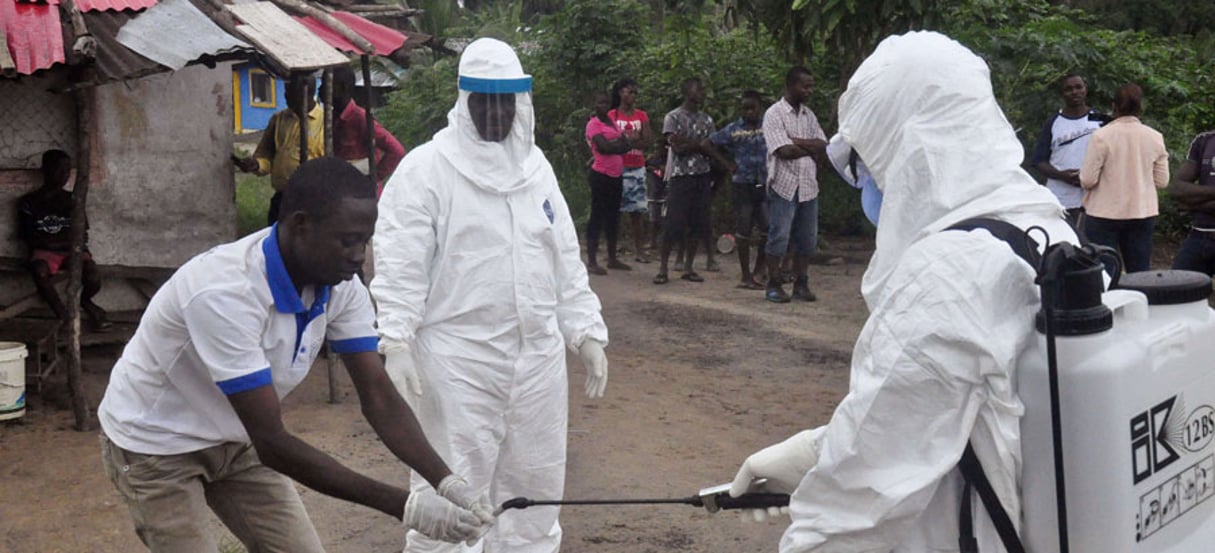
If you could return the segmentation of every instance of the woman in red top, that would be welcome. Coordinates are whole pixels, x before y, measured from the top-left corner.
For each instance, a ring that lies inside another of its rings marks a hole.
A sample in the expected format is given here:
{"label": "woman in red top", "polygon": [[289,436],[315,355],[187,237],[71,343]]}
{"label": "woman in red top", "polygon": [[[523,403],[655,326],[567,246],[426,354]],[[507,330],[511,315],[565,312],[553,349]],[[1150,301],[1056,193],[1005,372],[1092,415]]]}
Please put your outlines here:
{"label": "woman in red top", "polygon": [[587,230],[587,248],[588,252],[587,271],[592,274],[603,275],[608,272],[598,264],[597,255],[600,235],[605,233],[608,250],[608,268],[628,271],[632,268],[617,259],[617,243],[622,187],[623,154],[631,149],[631,143],[608,116],[610,107],[608,95],[598,91],[594,96],[594,114],[589,120],[586,127],[586,138],[593,155],[593,162],[589,171],[588,180],[591,191],[591,212]]}
{"label": "woman in red top", "polygon": [[651,136],[649,121],[646,112],[635,107],[639,89],[636,81],[630,78],[622,78],[612,86],[612,109],[608,113],[609,117],[632,143],[633,149],[623,155],[622,190],[622,199],[620,211],[629,215],[634,244],[635,262],[646,263],[651,262],[644,250],[644,237],[643,216],[647,211],[646,179],[644,150],[648,147]]}

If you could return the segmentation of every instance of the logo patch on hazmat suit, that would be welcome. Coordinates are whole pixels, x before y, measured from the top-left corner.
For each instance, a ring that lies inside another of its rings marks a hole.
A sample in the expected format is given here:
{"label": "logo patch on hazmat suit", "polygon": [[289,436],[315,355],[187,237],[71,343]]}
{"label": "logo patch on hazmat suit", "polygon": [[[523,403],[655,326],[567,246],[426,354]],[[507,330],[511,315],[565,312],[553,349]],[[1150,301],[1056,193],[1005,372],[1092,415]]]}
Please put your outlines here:
{"label": "logo patch on hazmat suit", "polygon": [[543,204],[543,210],[548,219],[551,225],[554,221],[554,213],[550,200],[546,199]]}

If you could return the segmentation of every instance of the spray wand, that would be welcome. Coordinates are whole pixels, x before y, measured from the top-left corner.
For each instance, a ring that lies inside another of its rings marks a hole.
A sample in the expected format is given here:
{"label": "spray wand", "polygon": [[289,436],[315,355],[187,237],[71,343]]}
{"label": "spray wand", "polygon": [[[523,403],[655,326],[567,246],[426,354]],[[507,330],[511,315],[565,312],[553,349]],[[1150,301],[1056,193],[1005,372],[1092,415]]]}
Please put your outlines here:
{"label": "spray wand", "polygon": [[628,505],[651,504],[679,504],[705,508],[710,513],[722,510],[751,509],[767,509],[771,507],[788,507],[790,497],[789,494],[757,492],[748,493],[732,498],[728,492],[730,485],[724,484],[703,489],[693,496],[681,498],[635,499],[594,499],[572,500],[535,500],[523,497],[517,497],[506,501],[496,510],[495,515],[509,509],[524,509],[534,506],[587,505]]}

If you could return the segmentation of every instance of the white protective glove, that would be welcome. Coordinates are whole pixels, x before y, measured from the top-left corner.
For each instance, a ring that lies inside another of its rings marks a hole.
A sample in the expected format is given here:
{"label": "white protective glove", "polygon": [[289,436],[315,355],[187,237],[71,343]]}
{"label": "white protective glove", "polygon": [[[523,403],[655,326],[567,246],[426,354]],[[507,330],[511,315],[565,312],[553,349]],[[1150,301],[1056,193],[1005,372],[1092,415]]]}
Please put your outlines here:
{"label": "white protective glove", "polygon": [[410,347],[406,344],[396,344],[385,349],[385,369],[387,373],[402,397],[419,396],[423,393],[418,371]]}
{"label": "white protective glove", "polygon": [[608,377],[608,364],[603,344],[593,339],[586,339],[578,349],[581,360],[587,371],[587,378],[585,388],[586,395],[590,398],[598,398],[603,397]]}
{"label": "white protective glove", "polygon": [[477,495],[467,481],[453,474],[444,478],[440,483],[437,489],[438,494],[455,504],[472,512],[486,525],[492,525],[495,519],[494,514],[495,509],[490,500],[487,491]]}
{"label": "white protective glove", "polygon": [[406,529],[412,529],[434,539],[450,543],[464,542],[471,546],[488,531],[489,527],[473,512],[460,507],[430,490],[410,493],[406,502],[402,522]]}
{"label": "white protective glove", "polygon": [[[745,460],[732,482],[729,493],[734,498],[751,491],[755,479],[765,478],[764,491],[774,493],[793,493],[803,478],[818,462],[817,435],[822,431],[804,430],[785,440],[754,453]],[[750,517],[757,521],[764,521],[769,517],[788,513],[788,507],[773,507],[766,510],[758,509],[741,512],[744,519]]]}

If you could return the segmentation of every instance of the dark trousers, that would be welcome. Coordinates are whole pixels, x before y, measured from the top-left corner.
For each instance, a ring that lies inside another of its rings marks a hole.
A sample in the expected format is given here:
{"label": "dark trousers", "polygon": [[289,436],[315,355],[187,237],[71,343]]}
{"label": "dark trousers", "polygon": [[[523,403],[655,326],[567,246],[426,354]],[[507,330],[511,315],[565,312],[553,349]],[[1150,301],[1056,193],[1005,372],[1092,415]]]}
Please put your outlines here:
{"label": "dark trousers", "polygon": [[[1083,226],[1085,234],[1091,243],[1109,247],[1117,251],[1121,256],[1124,270],[1129,273],[1150,270],[1152,238],[1156,217],[1121,220],[1100,218],[1086,213]],[[1107,269],[1112,275],[1115,269],[1110,262],[1106,262]]]}
{"label": "dark trousers", "polygon": [[700,239],[709,233],[709,217],[712,195],[710,174],[671,177],[668,184],[667,210],[664,239],[674,246],[683,247],[686,238]]}
{"label": "dark trousers", "polygon": [[271,226],[278,221],[279,214],[283,193],[280,191],[276,191],[273,195],[270,200],[267,218],[267,226]]}
{"label": "dark trousers", "polygon": [[768,218],[767,195],[764,183],[755,184],[734,182],[733,187],[732,204],[735,217],[735,238],[741,240],[748,240],[753,237],[752,230],[757,228],[759,237],[766,236],[768,229]]}
{"label": "dark trousers", "polygon": [[615,258],[616,248],[619,231],[620,207],[622,196],[622,176],[612,177],[590,169],[588,176],[588,181],[591,192],[591,210],[587,228],[587,235],[588,257],[590,261],[595,261],[601,234],[605,234],[610,259]]}
{"label": "dark trousers", "polygon": [[1174,259],[1172,269],[1196,271],[1215,276],[1215,232],[1192,230],[1182,243]]}

